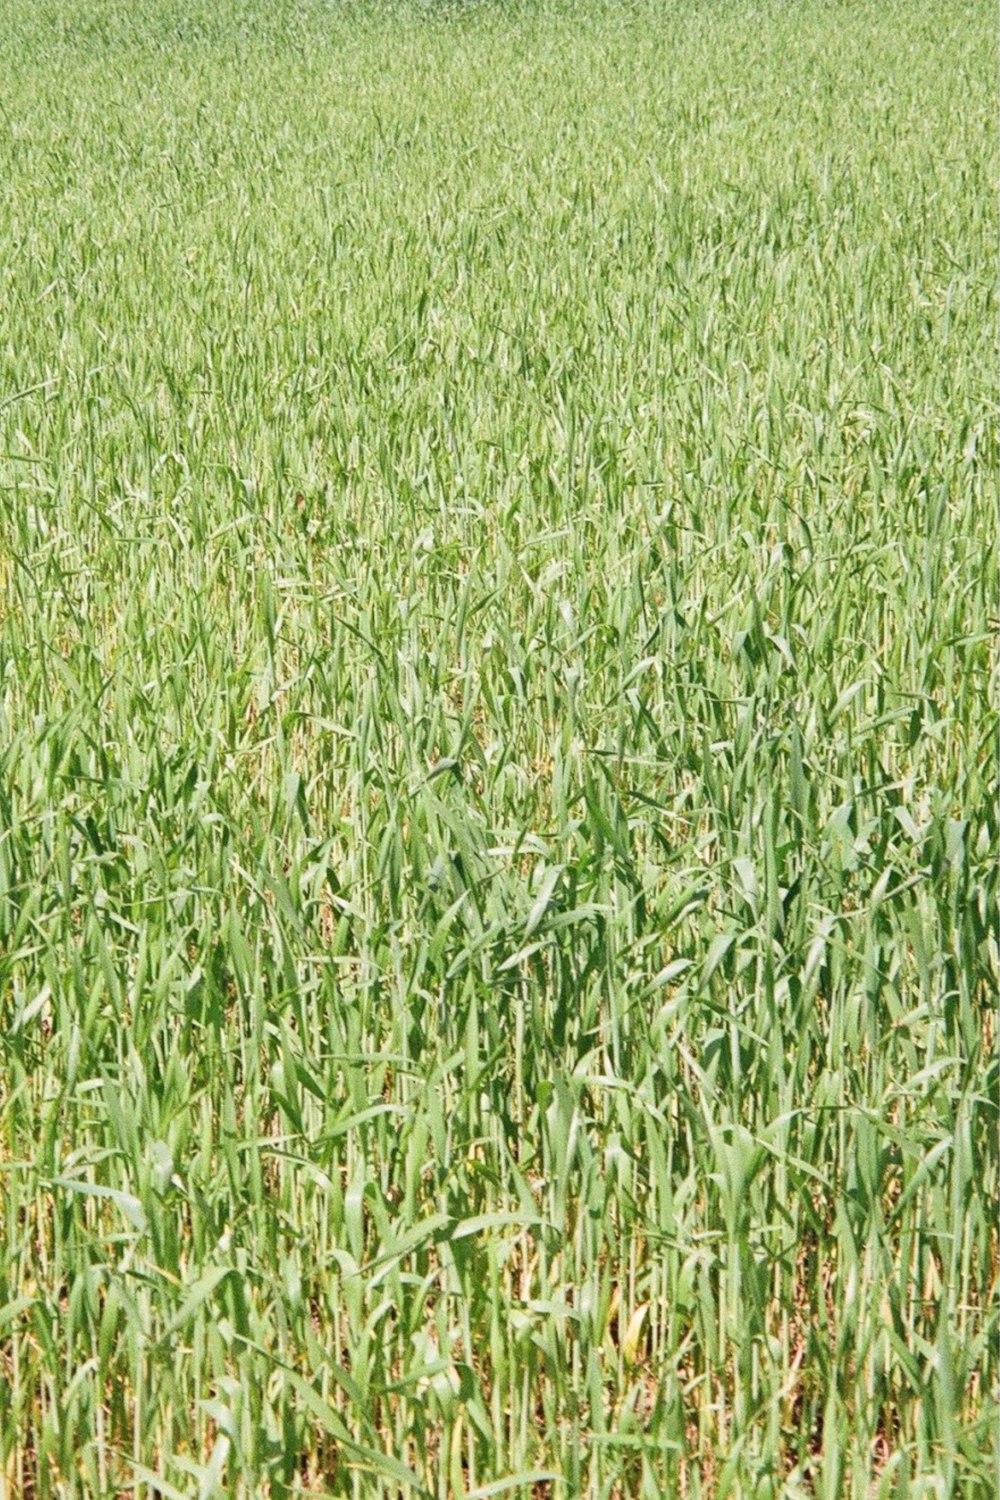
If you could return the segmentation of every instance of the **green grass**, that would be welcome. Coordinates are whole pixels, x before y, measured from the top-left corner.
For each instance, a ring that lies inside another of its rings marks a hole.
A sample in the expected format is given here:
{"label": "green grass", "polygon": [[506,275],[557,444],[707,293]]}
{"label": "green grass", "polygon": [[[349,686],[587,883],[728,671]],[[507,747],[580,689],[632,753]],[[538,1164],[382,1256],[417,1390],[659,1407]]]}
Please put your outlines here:
{"label": "green grass", "polygon": [[931,0],[339,7],[314,0],[0,0],[0,1497],[250,1497],[925,1500],[994,1494],[997,1370],[996,61],[993,7]]}

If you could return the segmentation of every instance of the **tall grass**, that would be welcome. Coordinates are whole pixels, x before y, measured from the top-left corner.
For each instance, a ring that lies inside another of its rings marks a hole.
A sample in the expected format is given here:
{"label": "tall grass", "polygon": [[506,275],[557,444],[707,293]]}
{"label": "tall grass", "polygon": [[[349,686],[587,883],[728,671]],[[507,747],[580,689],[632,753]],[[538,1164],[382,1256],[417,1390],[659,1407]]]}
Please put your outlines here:
{"label": "tall grass", "polygon": [[997,1362],[996,150],[994,16],[987,5],[768,3],[370,9],[250,0],[0,0],[0,1497],[31,1497],[673,1497],[984,1497],[994,1493]]}

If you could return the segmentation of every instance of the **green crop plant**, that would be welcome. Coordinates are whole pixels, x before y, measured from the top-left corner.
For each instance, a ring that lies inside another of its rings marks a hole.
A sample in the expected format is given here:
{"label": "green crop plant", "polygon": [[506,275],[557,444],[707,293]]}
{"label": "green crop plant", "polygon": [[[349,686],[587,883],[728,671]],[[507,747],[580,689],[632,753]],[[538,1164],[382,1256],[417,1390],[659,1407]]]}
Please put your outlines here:
{"label": "green crop plant", "polygon": [[269,0],[0,0],[0,1498],[14,1500],[343,1497],[347,1500],[986,1500],[997,1480],[996,15],[982,0],[670,0],[375,5]]}

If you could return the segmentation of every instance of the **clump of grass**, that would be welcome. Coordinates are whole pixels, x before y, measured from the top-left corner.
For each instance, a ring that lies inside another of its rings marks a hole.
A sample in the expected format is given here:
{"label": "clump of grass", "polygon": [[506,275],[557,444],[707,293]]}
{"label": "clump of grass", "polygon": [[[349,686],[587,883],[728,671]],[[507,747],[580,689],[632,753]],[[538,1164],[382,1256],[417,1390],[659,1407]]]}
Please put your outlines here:
{"label": "clump of grass", "polygon": [[211,1496],[920,1497],[992,1493],[997,1369],[997,867],[994,25],[984,5],[818,5],[330,8],[316,3],[1,4],[0,265],[0,1496]]}

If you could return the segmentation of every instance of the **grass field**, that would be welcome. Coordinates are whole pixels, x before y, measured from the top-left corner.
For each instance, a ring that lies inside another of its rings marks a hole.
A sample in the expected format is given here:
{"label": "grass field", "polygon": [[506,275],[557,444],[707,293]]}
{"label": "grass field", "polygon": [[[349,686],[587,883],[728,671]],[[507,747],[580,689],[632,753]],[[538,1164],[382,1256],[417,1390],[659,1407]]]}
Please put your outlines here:
{"label": "grass field", "polygon": [[307,0],[0,0],[0,1497],[615,1500],[944,1500],[995,1494],[997,1363],[996,71],[994,7],[914,0],[344,7]]}

